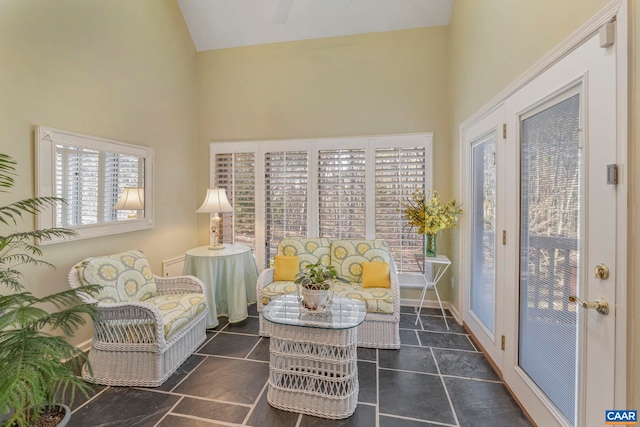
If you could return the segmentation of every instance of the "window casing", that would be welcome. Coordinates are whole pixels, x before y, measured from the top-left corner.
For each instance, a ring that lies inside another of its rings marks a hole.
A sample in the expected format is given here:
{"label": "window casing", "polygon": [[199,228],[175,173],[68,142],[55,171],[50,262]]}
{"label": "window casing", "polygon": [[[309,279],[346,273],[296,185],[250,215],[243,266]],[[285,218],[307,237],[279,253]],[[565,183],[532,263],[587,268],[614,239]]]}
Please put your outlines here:
{"label": "window casing", "polygon": [[[264,266],[269,266],[280,239],[284,237],[326,237],[332,239],[367,238],[381,238],[388,242],[400,273],[415,273],[420,271],[413,254],[423,252],[423,237],[408,228],[400,209],[400,202],[406,200],[414,190],[432,190],[432,134],[414,134],[361,138],[347,138],[286,141],[235,142],[211,143],[212,186],[225,188],[234,211],[223,218],[223,242],[249,245],[254,249],[257,261]],[[236,159],[241,156],[253,156],[252,172],[248,167],[244,181],[233,177],[239,169]],[[243,181],[247,188],[246,196],[241,203],[235,200],[234,191]],[[235,231],[242,220],[245,232],[252,235],[252,239],[240,239]],[[242,218],[247,209],[255,213],[252,218]]]}
{"label": "window casing", "polygon": [[[60,236],[38,242],[41,246],[72,240],[89,238],[153,228],[153,150],[147,147],[41,126],[36,128],[36,197],[61,197],[67,202],[43,207],[36,217],[38,229],[58,227],[70,228],[78,234],[70,240]],[[133,211],[113,209],[125,187],[144,189],[144,208],[136,212],[136,218],[128,217]]]}

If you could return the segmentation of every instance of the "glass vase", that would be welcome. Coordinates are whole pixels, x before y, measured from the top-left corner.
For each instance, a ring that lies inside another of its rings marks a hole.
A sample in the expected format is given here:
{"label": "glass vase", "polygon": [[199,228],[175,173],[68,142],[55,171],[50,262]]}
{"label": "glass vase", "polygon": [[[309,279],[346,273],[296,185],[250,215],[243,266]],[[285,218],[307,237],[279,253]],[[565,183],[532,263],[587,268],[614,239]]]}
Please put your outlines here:
{"label": "glass vase", "polygon": [[425,237],[425,245],[424,250],[426,258],[427,257],[436,257],[437,255],[436,239],[437,235],[435,234],[426,234]]}

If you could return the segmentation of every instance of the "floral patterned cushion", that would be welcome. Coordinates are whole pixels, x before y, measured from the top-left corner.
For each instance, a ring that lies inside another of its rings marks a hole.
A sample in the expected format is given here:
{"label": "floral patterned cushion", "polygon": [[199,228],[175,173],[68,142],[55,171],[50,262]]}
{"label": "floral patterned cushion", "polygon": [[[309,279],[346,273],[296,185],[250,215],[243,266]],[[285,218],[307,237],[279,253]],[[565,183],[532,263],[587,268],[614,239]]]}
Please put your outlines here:
{"label": "floral patterned cushion", "polygon": [[165,339],[168,339],[206,309],[205,295],[199,293],[189,293],[185,294],[173,294],[156,296],[148,298],[144,302],[154,305],[160,310],[164,323],[164,329]]}
{"label": "floral patterned cushion", "polygon": [[350,282],[357,283],[362,283],[362,262],[383,262],[390,263],[391,259],[388,250],[388,244],[383,240],[378,239],[374,240],[338,240],[331,243],[331,265],[335,267],[338,275]]}
{"label": "floral patterned cushion", "polygon": [[270,301],[281,295],[286,294],[294,293],[298,291],[298,286],[294,282],[288,281],[279,281],[277,282],[272,282],[263,288],[262,291],[261,300],[263,305],[267,305]]}
{"label": "floral patterned cushion", "polygon": [[330,241],[325,238],[312,238],[308,239],[282,239],[278,246],[277,255],[294,256],[299,256],[299,267],[301,269],[310,264],[314,264],[321,260],[324,264],[329,265],[330,259]]}
{"label": "floral patterned cushion", "polygon": [[[353,283],[349,284],[339,283],[334,283],[333,288],[334,295],[349,297],[363,301],[366,304],[367,312],[384,313],[393,313],[393,297],[390,288],[363,288],[361,284]],[[262,304],[265,305],[275,298],[283,294],[293,293],[297,292],[297,285],[292,282],[279,281],[281,282],[273,282],[264,287],[262,291]]]}
{"label": "floral patterned cushion", "polygon": [[96,297],[99,301],[108,303],[141,301],[157,295],[157,287],[148,262],[141,251],[132,250],[115,255],[89,258],[81,262],[78,268],[81,280],[84,285],[101,285],[102,288]]}
{"label": "floral patterned cushion", "polygon": [[343,283],[337,283],[333,285],[333,295],[347,297],[363,301],[366,305],[367,312],[372,313],[379,313],[392,314],[394,309],[393,304],[393,296],[390,288],[363,288],[361,284],[357,283],[352,283],[348,285]]}

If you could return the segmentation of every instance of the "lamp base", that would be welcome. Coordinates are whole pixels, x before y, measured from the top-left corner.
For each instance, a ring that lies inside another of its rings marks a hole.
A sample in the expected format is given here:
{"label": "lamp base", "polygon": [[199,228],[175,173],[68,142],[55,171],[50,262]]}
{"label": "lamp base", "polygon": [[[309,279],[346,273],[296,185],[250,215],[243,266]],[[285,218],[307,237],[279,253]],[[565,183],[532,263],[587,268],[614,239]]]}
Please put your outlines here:
{"label": "lamp base", "polygon": [[225,248],[224,244],[219,244],[217,245],[209,245],[208,248],[210,250],[221,250]]}

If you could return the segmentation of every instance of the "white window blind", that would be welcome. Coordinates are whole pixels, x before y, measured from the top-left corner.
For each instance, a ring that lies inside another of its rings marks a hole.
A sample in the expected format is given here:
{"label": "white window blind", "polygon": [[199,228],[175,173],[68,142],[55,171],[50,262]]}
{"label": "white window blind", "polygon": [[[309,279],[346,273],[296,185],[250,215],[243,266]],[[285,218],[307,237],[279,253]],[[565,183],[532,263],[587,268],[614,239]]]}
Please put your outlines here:
{"label": "white window blind", "polygon": [[346,150],[323,150],[318,152],[318,202],[319,236],[332,239],[364,238],[366,231],[366,193],[365,170],[365,149],[360,149]]}
{"label": "white window blind", "polygon": [[100,223],[126,219],[129,211],[116,211],[112,209],[125,187],[138,187],[138,177],[142,175],[141,170],[143,164],[139,157],[75,147],[68,147],[57,143],[55,149],[56,177],[56,196],[66,199],[67,204],[58,204],[56,210],[57,223],[65,227]]}
{"label": "white window blind", "polygon": [[520,316],[519,365],[574,426],[577,415],[578,373],[579,324],[581,316],[576,304],[568,304],[568,295],[580,295],[578,275],[581,270],[581,254],[579,242],[581,235],[581,209],[584,177],[582,155],[580,147],[580,98],[577,94],[522,120],[521,162],[520,297]]}
{"label": "white window blind", "polygon": [[255,153],[251,152],[241,152],[237,153],[217,153],[215,159],[216,164],[215,173],[216,186],[226,190],[227,198],[235,210],[231,213],[222,213],[222,241],[226,243],[233,243],[248,246],[255,250],[256,244],[255,224],[256,220],[255,209],[256,202],[255,197],[256,192]]}
{"label": "white window blind", "polygon": [[423,252],[423,236],[418,234],[406,227],[407,222],[405,217],[400,210],[400,203],[407,200],[415,190],[425,190],[427,174],[425,147],[396,147],[392,148],[379,148],[375,150],[375,234],[377,238],[386,240],[396,262],[399,273],[414,272],[420,272],[419,266],[416,262],[414,255]]}
{"label": "white window blind", "polygon": [[265,200],[265,257],[267,265],[276,252],[280,239],[290,237],[308,237],[307,229],[308,183],[309,179],[308,172],[308,151],[281,151],[279,152],[266,152],[264,158],[265,184],[264,196]]}
{"label": "white window blind", "polygon": [[[285,237],[309,237],[386,239],[400,273],[420,273],[414,254],[423,252],[423,238],[406,227],[406,220],[399,210],[401,201],[406,200],[414,190],[431,189],[432,141],[430,134],[359,138],[333,138],[329,140],[313,140],[212,143],[212,185],[226,189],[235,212],[224,216],[224,242],[243,244],[253,247],[259,264],[268,266],[276,252],[279,241]],[[241,188],[244,196],[242,200],[237,197]],[[244,234],[239,234],[240,223]]]}

